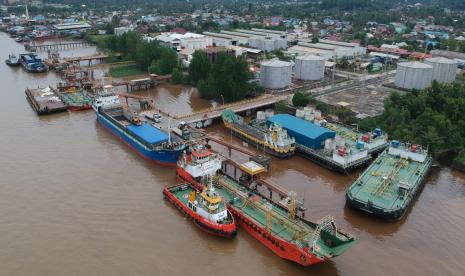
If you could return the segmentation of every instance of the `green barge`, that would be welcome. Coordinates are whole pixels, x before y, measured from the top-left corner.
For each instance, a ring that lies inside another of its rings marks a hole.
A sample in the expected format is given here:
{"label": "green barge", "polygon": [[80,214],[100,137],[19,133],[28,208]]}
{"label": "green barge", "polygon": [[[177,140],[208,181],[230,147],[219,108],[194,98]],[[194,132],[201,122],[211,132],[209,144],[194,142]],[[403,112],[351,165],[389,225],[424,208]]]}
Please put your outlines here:
{"label": "green barge", "polygon": [[428,155],[428,151],[417,145],[404,144],[394,140],[391,143],[388,149],[379,155],[378,157],[362,175],[352,184],[346,192],[346,200],[348,204],[354,208],[381,218],[389,220],[398,220],[402,218],[413,201],[420,191],[425,180],[431,168],[433,159]]}

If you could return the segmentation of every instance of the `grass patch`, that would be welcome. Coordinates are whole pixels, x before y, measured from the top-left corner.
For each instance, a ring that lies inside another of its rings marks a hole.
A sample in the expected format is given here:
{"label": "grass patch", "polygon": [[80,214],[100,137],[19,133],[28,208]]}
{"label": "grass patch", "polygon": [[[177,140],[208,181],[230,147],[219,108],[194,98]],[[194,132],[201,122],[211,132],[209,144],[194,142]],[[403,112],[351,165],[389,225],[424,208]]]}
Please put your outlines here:
{"label": "grass patch", "polygon": [[131,76],[139,75],[143,75],[147,73],[139,68],[138,66],[134,65],[130,65],[128,66],[114,67],[110,68],[109,72],[111,77],[118,78],[126,77]]}
{"label": "grass patch", "polygon": [[102,40],[104,40],[106,38],[111,36],[112,35],[108,35],[104,34],[106,35],[86,35],[86,40],[92,43],[97,44]]}

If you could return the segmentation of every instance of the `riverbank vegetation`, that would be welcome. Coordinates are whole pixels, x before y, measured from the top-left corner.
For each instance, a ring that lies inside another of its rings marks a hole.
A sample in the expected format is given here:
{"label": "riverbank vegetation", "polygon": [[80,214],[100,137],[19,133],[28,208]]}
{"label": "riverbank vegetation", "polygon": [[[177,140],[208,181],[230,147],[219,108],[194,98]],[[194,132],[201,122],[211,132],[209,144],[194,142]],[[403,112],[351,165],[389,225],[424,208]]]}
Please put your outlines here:
{"label": "riverbank vegetation", "polygon": [[171,74],[175,68],[179,66],[176,52],[169,48],[162,46],[156,41],[145,41],[137,32],[129,32],[119,36],[113,35],[107,35],[100,37],[90,37],[97,42],[97,46],[99,50],[104,51],[110,54],[120,54],[123,60],[131,60],[135,62],[139,69],[143,71],[162,75],[167,74]]}
{"label": "riverbank vegetation", "polygon": [[374,118],[368,118],[361,120],[359,126],[364,129],[369,130],[379,126],[390,134],[391,139],[395,139],[427,146],[432,154],[441,154],[451,152],[459,152],[465,148],[465,85],[461,84],[441,85],[434,81],[431,87],[423,91],[415,91],[409,92],[403,95],[393,92],[385,102],[385,111],[381,116]]}
{"label": "riverbank vegetation", "polygon": [[205,53],[201,51],[197,51],[193,54],[193,58],[189,67],[189,74],[193,82],[197,85],[200,95],[205,98],[214,99],[221,99],[227,102],[229,102],[241,100],[247,97],[249,93],[251,74],[249,71],[248,65],[244,57],[239,57],[226,53],[218,53],[216,60],[214,62],[210,61]]}
{"label": "riverbank vegetation", "polygon": [[131,76],[140,75],[146,74],[147,72],[140,69],[138,66],[134,65],[127,65],[129,66],[125,66],[111,67],[109,70],[110,77],[119,78]]}

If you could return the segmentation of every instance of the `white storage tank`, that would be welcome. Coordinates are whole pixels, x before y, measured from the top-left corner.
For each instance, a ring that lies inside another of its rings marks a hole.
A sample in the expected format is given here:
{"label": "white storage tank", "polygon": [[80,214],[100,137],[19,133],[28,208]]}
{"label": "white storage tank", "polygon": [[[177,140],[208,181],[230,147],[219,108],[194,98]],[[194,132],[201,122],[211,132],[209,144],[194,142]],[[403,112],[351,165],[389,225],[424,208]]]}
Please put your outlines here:
{"label": "white storage tank", "polygon": [[262,121],[266,120],[266,115],[264,111],[258,111],[257,113],[257,117],[256,117],[258,121]]}
{"label": "white storage tank", "polygon": [[302,80],[320,80],[324,78],[325,64],[325,59],[322,57],[314,55],[306,55],[304,56],[300,56],[296,57],[295,62],[295,71],[294,78]]}
{"label": "white storage tank", "polygon": [[266,118],[270,118],[274,116],[274,110],[272,109],[266,109],[265,112],[265,116]]}
{"label": "white storage tank", "polygon": [[261,85],[265,88],[272,89],[281,89],[286,87],[290,85],[292,74],[292,64],[288,62],[283,61],[276,59],[264,61],[261,64],[260,81]]}
{"label": "white storage tank", "polygon": [[433,67],[433,74],[432,79],[437,81],[440,83],[451,83],[455,81],[457,72],[457,65],[456,61],[449,59],[441,57],[437,57],[433,58],[425,59],[425,63]]}
{"label": "white storage tank", "polygon": [[397,64],[397,70],[395,80],[395,86],[405,89],[411,89],[422,90],[426,88],[431,85],[433,74],[433,67],[427,64],[415,61],[411,62],[407,62]]}
{"label": "white storage tank", "polygon": [[296,112],[296,117],[299,118],[303,118],[305,115],[305,111],[301,109],[297,109]]}

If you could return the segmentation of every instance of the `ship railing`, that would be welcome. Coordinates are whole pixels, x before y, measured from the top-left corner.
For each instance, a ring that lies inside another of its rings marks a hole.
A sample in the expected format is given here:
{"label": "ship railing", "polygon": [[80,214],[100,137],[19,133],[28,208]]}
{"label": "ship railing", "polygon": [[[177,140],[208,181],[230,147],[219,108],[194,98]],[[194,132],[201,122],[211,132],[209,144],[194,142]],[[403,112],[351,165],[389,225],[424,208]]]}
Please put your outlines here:
{"label": "ship railing", "polygon": [[[299,223],[298,224],[299,220],[293,220],[274,210],[275,209],[269,210],[267,209],[267,205],[262,202],[258,202],[253,200],[249,198],[248,194],[244,192],[234,188],[223,182],[232,181],[221,176],[218,180],[218,184],[228,190],[234,195],[234,194],[238,196],[244,200],[244,204],[243,208],[250,205],[260,210],[266,214],[270,214],[272,218],[281,225],[286,228],[291,230],[294,234],[292,240],[303,240],[307,236],[311,234],[315,230]],[[269,229],[269,231],[274,232],[272,228]]]}

